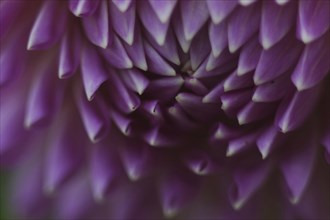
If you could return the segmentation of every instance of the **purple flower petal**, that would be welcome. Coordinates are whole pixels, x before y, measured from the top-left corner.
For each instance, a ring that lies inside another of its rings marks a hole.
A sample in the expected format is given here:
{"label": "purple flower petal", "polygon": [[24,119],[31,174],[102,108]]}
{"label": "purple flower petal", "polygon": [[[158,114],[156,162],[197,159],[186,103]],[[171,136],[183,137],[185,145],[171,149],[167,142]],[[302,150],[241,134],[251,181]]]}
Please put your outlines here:
{"label": "purple flower petal", "polygon": [[[227,46],[228,45],[227,32],[227,23],[225,22],[223,22],[217,25],[211,23],[209,27],[209,40],[211,44],[212,53],[214,57],[218,57]],[[220,1],[220,3],[224,2],[228,2],[226,1]]]}
{"label": "purple flower petal", "polygon": [[[316,132],[312,129],[308,129],[308,131],[309,137],[308,139],[297,138],[291,142],[287,149],[287,151],[282,153],[283,158],[280,164],[281,171],[283,175],[289,190],[289,198],[292,203],[295,204],[299,201],[306,186],[311,176],[314,164],[317,146],[316,137]],[[297,148],[298,146],[299,150],[297,151],[293,148]]]}
{"label": "purple flower petal", "polygon": [[135,4],[131,4],[131,5],[125,12],[121,12],[115,5],[111,4],[110,3],[110,7],[109,12],[113,27],[116,32],[128,45],[132,45],[134,40],[134,32],[136,20],[136,11]]}
{"label": "purple flower petal", "polygon": [[231,188],[229,192],[229,198],[232,205],[234,209],[239,210],[255,192],[262,185],[270,171],[270,164],[258,164],[258,166],[249,167],[245,167],[239,168],[233,171],[234,179],[235,183]]}
{"label": "purple flower petal", "polygon": [[294,87],[287,76],[289,74],[283,74],[283,76],[281,76],[272,81],[257,86],[253,95],[252,100],[256,102],[271,102],[275,101],[280,100],[288,94],[289,94],[295,91]]}
{"label": "purple flower petal", "polygon": [[140,31],[140,27],[136,24],[136,26],[134,36],[134,41],[132,45],[131,46],[127,44],[124,43],[124,46],[129,57],[131,59],[135,66],[145,71],[147,71],[148,68],[145,53],[144,46]]}
{"label": "purple flower petal", "polygon": [[109,44],[110,46],[111,44],[113,39],[112,34],[113,36],[112,30],[109,26],[108,12],[108,8],[107,1],[101,1],[101,2],[96,12],[92,15],[91,16],[82,18],[82,22],[87,38],[94,44],[102,48],[107,48]]}
{"label": "purple flower petal", "polygon": [[268,50],[263,50],[254,75],[254,81],[256,85],[259,85],[272,80],[283,74],[295,65],[296,62],[300,55],[302,49],[302,45],[294,39],[292,38],[291,34],[289,34],[276,45],[278,46],[273,47]]}
{"label": "purple flower petal", "polygon": [[182,19],[183,29],[184,35],[186,40],[188,41],[192,40],[197,33],[201,28],[208,18],[209,17],[208,12],[207,6],[205,1],[181,1],[180,4],[180,9]]}
{"label": "purple flower petal", "polygon": [[[33,25],[29,38],[27,48],[29,50],[33,50],[46,49],[54,45],[60,38],[63,34],[67,21],[68,13],[62,11],[61,8],[63,3],[56,1],[45,1]],[[61,16],[57,16],[60,12]]]}
{"label": "purple flower petal", "polygon": [[110,64],[114,67],[120,69],[129,69],[133,67],[133,64],[126,51],[123,45],[119,39],[120,38],[114,37],[113,43],[108,48],[104,49],[99,49],[100,52],[109,64]]}
{"label": "purple flower petal", "polygon": [[75,73],[80,63],[81,44],[81,40],[78,29],[73,29],[73,30],[66,33],[61,42],[59,60],[58,75],[60,79],[62,79],[70,77]]}
{"label": "purple flower petal", "polygon": [[138,4],[139,8],[138,6],[139,15],[144,26],[149,28],[147,28],[147,30],[159,45],[163,45],[165,42],[166,37],[169,25],[169,22],[163,23],[159,20],[156,14],[148,1],[139,1]]}
{"label": "purple flower petal", "polygon": [[124,12],[128,9],[132,2],[132,0],[111,0],[114,5],[122,12]]}
{"label": "purple flower petal", "polygon": [[242,7],[239,7],[230,18],[228,22],[228,39],[229,49],[231,53],[233,53],[239,49],[244,43],[248,41],[251,36],[259,29],[260,17],[260,8],[257,3],[253,5],[246,8]]}
{"label": "purple flower petal", "polygon": [[70,0],[69,5],[69,7],[71,11],[75,16],[80,17],[90,16],[90,15],[94,14],[94,13],[99,6],[100,1],[98,0],[88,1],[90,0]]}
{"label": "purple flower petal", "polygon": [[260,38],[260,42],[265,50],[269,49],[283,38],[289,31],[295,20],[296,14],[296,2],[292,2],[284,6],[280,6],[271,1],[267,1],[263,3],[261,23]]}
{"label": "purple flower petal", "polygon": [[241,52],[239,56],[239,60],[237,70],[237,74],[240,76],[245,74],[253,70],[257,67],[260,57],[262,49],[257,39],[253,39],[243,47]]}
{"label": "purple flower petal", "polygon": [[[119,162],[116,158],[116,153],[112,150],[110,146],[103,141],[99,143],[95,146],[92,146],[93,148],[91,152],[90,168],[91,186],[92,192],[95,200],[100,201],[104,200],[106,195],[115,182],[120,170],[118,163]],[[116,143],[115,141],[111,143]]]}
{"label": "purple flower petal", "polygon": [[108,78],[108,74],[104,68],[103,64],[99,58],[99,56],[95,50],[91,48],[85,47],[83,51],[82,50],[81,65],[81,70],[82,80],[87,98],[89,99],[87,100],[91,100],[93,99],[96,92],[98,90],[102,83],[104,83]]}
{"label": "purple flower petal", "polygon": [[295,85],[299,91],[311,88],[321,82],[330,71],[330,63],[328,62],[330,59],[330,49],[329,51],[330,44],[329,39],[330,35],[326,34],[325,36],[311,43],[306,46],[294,71],[291,76],[292,81]]}
{"label": "purple flower petal", "polygon": [[330,3],[329,1],[319,0],[313,1],[299,1],[299,14],[298,12],[299,17],[297,23],[297,37],[307,44],[315,40],[324,34],[329,28],[330,12],[329,14]]}
{"label": "purple flower petal", "polygon": [[237,4],[236,0],[230,1],[225,1],[211,0],[207,0],[207,4],[210,15],[213,23],[215,24],[219,24],[233,11]]}
{"label": "purple flower petal", "polygon": [[166,1],[150,0],[148,1],[155,12],[157,16],[162,23],[164,23],[168,22],[173,11],[175,6],[176,6],[177,0]]}
{"label": "purple flower petal", "polygon": [[145,51],[148,59],[148,66],[150,70],[151,71],[157,74],[167,76],[175,76],[176,74],[176,72],[169,63],[164,60],[152,47],[146,42],[144,42],[145,47]]}
{"label": "purple flower petal", "polygon": [[[292,96],[288,96],[283,100],[278,108],[276,115],[275,122],[276,124],[281,130],[284,133],[291,131],[299,127],[303,123],[313,110],[317,103],[320,92],[321,87],[319,86],[310,89],[302,91],[298,91]],[[307,103],[306,100],[310,100]]]}

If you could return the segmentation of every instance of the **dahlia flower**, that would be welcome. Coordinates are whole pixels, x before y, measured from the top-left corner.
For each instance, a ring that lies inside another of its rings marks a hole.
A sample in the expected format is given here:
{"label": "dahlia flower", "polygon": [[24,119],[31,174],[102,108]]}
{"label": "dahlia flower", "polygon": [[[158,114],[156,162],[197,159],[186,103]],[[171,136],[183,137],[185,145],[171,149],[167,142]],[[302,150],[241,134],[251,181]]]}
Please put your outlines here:
{"label": "dahlia flower", "polygon": [[1,171],[10,175],[6,186],[8,219],[54,219],[63,220],[86,219],[200,219],[248,219],[330,219],[330,33],[330,2],[326,0],[142,0],[32,0],[28,1],[0,0],[0,90],[1,94],[0,121],[0,143]]}

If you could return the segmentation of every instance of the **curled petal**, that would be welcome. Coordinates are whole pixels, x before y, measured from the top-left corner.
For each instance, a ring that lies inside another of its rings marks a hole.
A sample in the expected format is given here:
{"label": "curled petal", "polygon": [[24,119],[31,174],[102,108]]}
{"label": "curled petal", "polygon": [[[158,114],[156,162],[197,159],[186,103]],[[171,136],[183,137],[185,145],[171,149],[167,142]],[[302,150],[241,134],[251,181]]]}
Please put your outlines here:
{"label": "curled petal", "polygon": [[83,27],[88,38],[92,43],[102,48],[107,48],[109,44],[110,46],[111,44],[113,39],[112,38],[113,33],[109,26],[108,12],[108,8],[107,1],[101,1],[99,6],[94,14],[90,16],[82,18]]}
{"label": "curled petal", "polygon": [[90,16],[90,15],[94,14],[94,13],[98,7],[100,2],[99,0],[95,0],[91,1],[87,0],[70,0],[69,5],[69,7],[71,11],[75,16],[80,17]]}
{"label": "curled petal", "polygon": [[131,4],[131,5],[125,12],[121,12],[115,5],[111,4],[110,5],[109,13],[110,15],[113,27],[116,32],[128,45],[132,45],[134,40],[134,32],[136,20],[136,13],[135,4]]}
{"label": "curled petal", "polygon": [[[68,14],[65,10],[61,10],[63,6],[63,2],[57,1],[45,1],[34,23],[30,34],[27,47],[28,50],[33,50],[46,49],[54,45],[60,38],[64,32],[66,26]],[[61,17],[56,15],[61,14]]]}

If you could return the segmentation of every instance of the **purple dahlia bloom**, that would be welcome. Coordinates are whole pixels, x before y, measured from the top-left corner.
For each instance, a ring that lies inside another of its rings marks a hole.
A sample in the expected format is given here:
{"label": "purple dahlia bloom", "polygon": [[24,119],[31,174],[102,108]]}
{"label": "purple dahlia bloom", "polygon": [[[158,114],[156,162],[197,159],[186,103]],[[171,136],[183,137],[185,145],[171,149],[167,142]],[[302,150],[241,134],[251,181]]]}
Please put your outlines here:
{"label": "purple dahlia bloom", "polygon": [[113,220],[132,219],[248,219],[330,219],[330,35],[329,26],[330,2],[326,0],[199,0],[29,0],[0,0],[0,90],[1,94],[0,121],[0,144],[1,170],[10,173],[8,202],[13,219],[109,219]]}

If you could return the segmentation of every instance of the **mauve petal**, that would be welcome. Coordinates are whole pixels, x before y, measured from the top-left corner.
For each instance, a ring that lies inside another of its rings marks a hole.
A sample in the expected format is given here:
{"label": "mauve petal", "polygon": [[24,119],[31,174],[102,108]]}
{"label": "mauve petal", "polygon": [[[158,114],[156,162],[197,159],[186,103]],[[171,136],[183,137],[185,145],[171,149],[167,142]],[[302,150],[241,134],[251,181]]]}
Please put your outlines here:
{"label": "mauve petal", "polygon": [[238,121],[240,125],[248,124],[249,123],[253,123],[261,120],[273,115],[277,106],[278,103],[257,103],[253,101],[250,101],[249,103],[240,110],[237,116]]}
{"label": "mauve petal", "polygon": [[[83,152],[82,150],[85,146],[84,141],[86,141],[82,132],[80,129],[78,129],[72,133],[68,131],[73,128],[67,126],[67,123],[77,123],[78,119],[69,114],[66,112],[56,118],[56,123],[52,129],[52,133],[47,146],[48,146],[46,153],[46,158],[44,166],[44,192],[47,194],[52,194],[62,186],[68,180],[73,177],[73,175],[80,167],[81,163],[83,160]],[[77,139],[72,139],[72,135],[76,135]]]}
{"label": "mauve petal", "polygon": [[0,10],[0,39],[4,39],[3,38],[10,29],[17,19],[18,17],[21,13],[24,8],[26,2],[20,1],[1,1]]}
{"label": "mauve petal", "polygon": [[238,0],[240,5],[241,5],[245,7],[250,5],[253,4],[259,0]]}
{"label": "mauve petal", "polygon": [[135,143],[127,143],[127,140],[124,145],[120,147],[119,151],[122,163],[129,179],[132,181],[136,181],[141,179],[142,178],[147,176],[152,171],[154,164],[152,154],[151,154],[149,146],[146,146],[146,144],[141,142],[136,141]]}
{"label": "mauve petal", "polygon": [[[235,62],[231,62],[234,57],[232,55],[228,56],[227,57],[228,53],[226,52],[221,54],[219,58],[214,58],[212,54],[210,54],[208,58],[205,59],[203,63],[199,66],[197,70],[193,72],[192,76],[199,79],[204,78],[215,76],[219,76],[231,72],[235,69],[236,65]],[[216,66],[220,66],[217,69]],[[219,65],[222,63],[224,65]],[[207,64],[208,65],[210,66],[208,68]]]}
{"label": "mauve petal", "polygon": [[[212,53],[214,57],[218,57],[222,52],[228,45],[227,30],[227,22],[223,22],[217,25],[216,25],[212,23],[209,26],[209,40],[211,44]],[[221,4],[223,1],[220,1]],[[228,1],[226,1],[223,2],[227,2]]]}
{"label": "mauve petal", "polygon": [[23,49],[26,44],[26,40],[20,36],[26,34],[26,28],[19,28],[13,31],[4,42],[1,42],[0,53],[0,86],[4,86],[8,83],[13,82],[19,76],[26,71],[27,57],[27,52]]}
{"label": "mauve petal", "polygon": [[190,174],[185,172],[175,171],[170,174],[164,175],[159,183],[160,202],[162,207],[163,213],[166,217],[173,217],[195,196],[198,191],[200,185],[198,179]]}
{"label": "mauve petal", "polygon": [[292,26],[295,20],[296,16],[296,2],[292,2],[284,6],[278,6],[275,2],[269,1],[264,1],[262,9],[261,28],[259,38],[260,38],[260,42],[265,50],[270,48],[278,42],[288,33]]}
{"label": "mauve petal", "polygon": [[148,69],[146,58],[145,54],[144,45],[140,31],[140,26],[137,24],[136,24],[134,36],[134,40],[132,45],[131,46],[127,44],[124,43],[124,46],[128,55],[136,67],[141,69],[142,70],[147,71]]}
{"label": "mauve petal", "polygon": [[271,102],[280,100],[288,94],[292,93],[295,89],[290,80],[288,74],[282,74],[284,75],[277,78],[270,82],[262,84],[256,87],[256,88],[253,95],[252,100],[256,102]]}
{"label": "mauve petal", "polygon": [[176,35],[176,37],[181,48],[184,53],[188,53],[189,50],[191,45],[192,40],[187,40],[184,33],[182,19],[179,12],[175,12],[173,16],[174,18],[172,24],[171,24],[173,28]]}
{"label": "mauve petal", "polygon": [[123,115],[113,110],[111,113],[111,116],[112,120],[117,127],[121,132],[122,134],[126,136],[130,136],[132,133],[132,120],[128,117],[125,115]]}
{"label": "mauve petal", "polygon": [[223,85],[223,83],[220,83],[218,84],[213,88],[209,91],[209,93],[204,96],[202,100],[204,104],[205,103],[219,103],[221,102],[220,97],[224,92]]}
{"label": "mauve petal", "polygon": [[317,147],[317,137],[316,130],[310,126],[309,129],[301,134],[299,135],[308,135],[309,138],[303,138],[297,137],[287,144],[286,151],[282,152],[281,153],[282,158],[280,162],[280,167],[288,188],[289,190],[289,198],[292,204],[296,204],[300,199],[308,183],[312,173],[316,157]]}
{"label": "mauve petal", "polygon": [[245,90],[241,90],[228,93],[225,93],[220,96],[221,102],[222,103],[221,108],[227,113],[233,113],[240,109],[251,100],[251,97],[253,93],[253,91],[252,89],[249,89]]}
{"label": "mauve petal", "polygon": [[114,5],[122,12],[125,12],[129,7],[132,1],[133,0],[111,0]]}
{"label": "mauve petal", "polygon": [[237,74],[240,76],[245,74],[253,70],[255,70],[258,64],[262,50],[262,48],[256,38],[254,38],[246,44],[242,49],[239,55],[239,58],[237,70]]}
{"label": "mauve petal", "polygon": [[168,77],[154,80],[150,81],[149,85],[146,90],[146,94],[150,95],[150,96],[161,100],[164,99],[168,100],[173,98],[184,84],[184,81],[181,76],[178,76],[174,77]]}
{"label": "mauve petal", "polygon": [[163,23],[159,20],[156,14],[148,1],[138,1],[138,9],[139,15],[144,26],[149,28],[146,29],[151,35],[159,45],[163,45],[165,42],[166,37],[169,25],[169,22]]}
{"label": "mauve petal", "polygon": [[35,157],[40,155],[36,154],[34,159],[30,155],[29,161],[24,163],[20,166],[18,171],[14,177],[13,191],[12,202],[15,204],[10,204],[15,206],[15,214],[19,214],[16,218],[19,216],[24,219],[41,219],[45,218],[46,213],[48,210],[48,202],[45,198],[42,189],[42,165],[40,164],[40,160]]}
{"label": "mauve petal", "polygon": [[311,88],[321,82],[330,71],[330,52],[329,48],[330,48],[329,34],[327,34],[322,37],[311,43],[305,46],[305,48],[295,69],[291,76],[292,81],[295,85],[299,91]]}
{"label": "mauve petal", "polygon": [[184,111],[180,105],[176,103],[177,104],[175,104],[167,109],[168,114],[170,121],[176,125],[179,129],[186,130],[191,130],[195,129],[199,127],[198,123],[197,123],[190,118]]}
{"label": "mauve petal", "polygon": [[137,109],[138,109],[141,103],[140,97],[132,91],[128,90],[127,89],[124,84],[124,83],[115,70],[113,69],[108,68],[110,79],[109,78],[109,82],[110,83],[105,86],[110,97],[110,100],[114,101],[117,105],[118,108],[125,113],[129,113],[133,112]]}
{"label": "mauve petal", "polygon": [[201,28],[203,25],[207,20],[209,16],[208,11],[208,9],[205,1],[181,1],[180,4],[180,9],[182,19],[183,29],[185,39],[189,41],[192,40],[197,33]]}
{"label": "mauve petal", "polygon": [[180,140],[179,139],[175,134],[165,133],[163,129],[156,125],[146,132],[145,133],[143,137],[144,139],[150,146],[159,148],[164,147],[170,147],[178,145]]}
{"label": "mauve petal", "polygon": [[74,29],[68,31],[64,36],[61,42],[60,49],[58,73],[59,78],[63,79],[66,78],[73,76],[73,75],[76,71],[77,70],[80,63],[81,49],[81,44],[82,46],[80,34],[78,29],[74,27],[71,27]]}
{"label": "mauve petal", "polygon": [[145,47],[145,51],[147,56],[148,66],[150,71],[156,74],[167,76],[175,76],[176,74],[175,68],[174,70],[171,65],[164,60],[158,53],[155,49],[154,50],[150,44],[145,41],[144,43]]}
{"label": "mauve petal", "polygon": [[164,44],[162,45],[157,44],[157,43],[150,35],[146,34],[147,36],[148,41],[155,50],[161,55],[169,61],[177,65],[180,65],[180,60],[178,52],[178,50],[174,34],[172,30],[169,30],[166,37]]}
{"label": "mauve petal", "polygon": [[189,169],[197,175],[203,176],[213,174],[219,171],[220,169],[220,165],[218,161],[210,155],[202,151],[194,151],[186,154],[184,158],[184,163],[187,167]]}
{"label": "mauve petal", "polygon": [[251,87],[254,85],[253,80],[253,74],[251,71],[249,74],[245,74],[242,76],[238,76],[237,71],[236,69],[233,73],[231,73],[229,77],[227,77],[224,83],[224,90],[225,92],[242,89]]}
{"label": "mauve petal", "polygon": [[265,162],[267,163],[258,164],[251,167],[245,167],[237,168],[233,171],[234,183],[230,189],[229,194],[229,199],[232,205],[235,210],[239,210],[247,201],[261,186],[270,172],[271,171],[271,167],[269,162]]}
{"label": "mauve petal", "polygon": [[229,49],[231,53],[233,53],[239,49],[244,43],[246,43],[253,34],[258,31],[259,27],[260,19],[260,7],[258,4],[254,4],[254,5],[246,7],[239,7],[233,14],[230,18],[228,22],[228,39]]}
{"label": "mauve petal", "polygon": [[133,64],[126,51],[123,45],[118,37],[114,37],[113,43],[107,48],[105,49],[99,49],[100,52],[103,56],[107,62],[109,64],[113,67],[120,69],[129,69],[133,67]]}
{"label": "mauve petal", "polygon": [[28,93],[26,110],[24,124],[26,128],[31,128],[40,126],[47,125],[58,110],[62,103],[64,96],[65,87],[66,83],[61,82],[56,76],[55,64],[50,63],[53,57],[49,55],[34,71],[36,74],[33,79]]}
{"label": "mauve petal", "polygon": [[150,81],[149,80],[146,76],[144,76],[143,72],[142,72],[137,69],[128,69],[130,70],[125,70],[121,71],[120,75],[124,82],[128,88],[134,91],[140,95],[142,95],[147,87],[148,87]]}
{"label": "mauve petal", "polygon": [[210,15],[213,23],[216,24],[220,24],[234,9],[237,5],[237,0],[226,1],[212,0],[207,0],[207,4]]}
{"label": "mauve petal", "polygon": [[[23,122],[24,122],[25,99],[24,93],[26,92],[26,88],[22,87],[19,91],[18,89],[14,94],[12,91],[13,88],[17,88],[15,84],[11,84],[12,87],[0,87],[0,98],[1,102],[0,115],[0,152],[1,160],[3,159],[6,152],[18,147],[20,142],[25,139],[24,138],[26,134]],[[10,96],[10,98],[7,97]]]}
{"label": "mauve petal", "polygon": [[88,17],[83,17],[82,20],[83,27],[85,31],[87,38],[94,44],[102,48],[107,48],[109,44],[110,45],[112,44],[113,38],[112,34],[113,36],[112,30],[109,25],[108,10],[108,8],[107,1],[101,1],[101,2],[96,12],[92,15]]}
{"label": "mauve petal", "polygon": [[211,137],[212,139],[217,140],[228,140],[237,138],[241,136],[245,136],[243,135],[246,134],[248,130],[246,127],[244,129],[241,125],[240,127],[229,126],[221,122],[219,122],[216,128]]}
{"label": "mauve petal", "polygon": [[289,0],[275,0],[275,2],[279,5],[284,5],[289,3],[291,1]]}
{"label": "mauve petal", "polygon": [[329,24],[330,16],[330,11],[329,13],[330,6],[330,2],[322,0],[316,0],[314,1],[299,1],[299,11],[298,13],[299,17],[297,23],[297,37],[307,44],[315,40],[321,36],[329,29],[330,23]]}
{"label": "mauve petal", "polygon": [[284,137],[283,133],[281,133],[277,127],[273,125],[271,125],[261,133],[257,140],[257,146],[261,154],[263,159],[266,159],[268,156],[273,150],[275,148],[281,144],[283,143],[283,137]]}
{"label": "mauve petal", "polygon": [[295,65],[299,57],[302,50],[302,45],[303,44],[299,43],[290,33],[284,38],[275,46],[267,50],[263,50],[254,75],[254,81],[256,85],[259,85],[272,80],[283,74]]}
{"label": "mauve petal", "polygon": [[[231,54],[226,48],[219,57],[214,57],[213,53],[210,54],[207,60],[207,63],[205,69],[209,72],[217,68],[221,73],[226,72],[230,69],[232,69],[237,65],[235,61],[237,60],[238,54]],[[206,74],[209,75],[211,74]]]}
{"label": "mauve petal", "polygon": [[90,16],[90,15],[94,14],[94,13],[98,7],[100,2],[99,0],[70,0],[69,4],[69,8],[74,15],[80,17]]}
{"label": "mauve petal", "polygon": [[29,37],[27,48],[29,50],[33,50],[46,49],[54,45],[60,39],[64,32],[66,26],[68,14],[66,11],[62,10],[62,2],[56,1],[45,1],[34,23],[31,31]]}
{"label": "mauve petal", "polygon": [[93,196],[96,201],[100,202],[104,200],[106,195],[110,189],[115,183],[116,179],[120,173],[119,161],[116,159],[117,155],[113,149],[110,149],[115,146],[112,146],[117,144],[117,141],[112,140],[111,144],[109,144],[104,141],[99,143],[92,147],[90,156],[90,180],[92,192]]}
{"label": "mauve petal", "polygon": [[220,109],[220,105],[219,104],[207,103],[203,103],[201,97],[190,93],[183,92],[176,95],[175,99],[180,106],[181,106],[184,111],[194,119],[198,121],[205,122],[212,120],[216,114],[218,114]]}
{"label": "mauve petal", "polygon": [[149,2],[151,6],[155,12],[157,16],[162,23],[164,23],[168,22],[170,18],[175,6],[176,6],[177,0],[164,1],[154,0],[149,0]]}
{"label": "mauve petal", "polygon": [[133,44],[134,38],[134,32],[136,20],[136,11],[135,4],[134,2],[125,12],[121,12],[115,5],[111,4],[110,5],[109,13],[112,23],[113,28],[116,32],[127,44],[131,46]]}
{"label": "mauve petal", "polygon": [[[283,99],[278,108],[275,119],[275,123],[281,130],[284,133],[297,129],[310,115],[310,114],[314,109],[319,99],[321,90],[321,86],[317,86],[312,88],[308,90],[301,91],[297,91],[292,95],[290,95]],[[310,100],[307,103],[306,100]]]}
{"label": "mauve petal", "polygon": [[89,215],[89,210],[93,207],[92,198],[89,185],[88,180],[86,176],[80,175],[70,183],[66,185],[65,189],[59,194],[55,202],[54,207],[54,211],[56,219],[63,219],[78,220],[84,218]]}
{"label": "mauve petal", "polygon": [[86,97],[82,88],[78,86],[75,89],[75,98],[80,115],[89,139],[94,143],[98,142],[104,138],[108,134],[109,128],[109,117],[106,116],[106,112],[101,110],[103,110],[102,105],[104,106],[103,100],[98,99],[98,97],[94,98],[93,101],[88,101]]}
{"label": "mauve petal", "polygon": [[85,92],[88,99],[88,100],[92,100],[93,99],[95,94],[103,82],[104,83],[108,78],[108,74],[103,65],[103,63],[100,58],[100,57],[94,48],[85,47],[82,52],[81,61],[81,70],[82,80],[84,87]]}
{"label": "mauve petal", "polygon": [[197,69],[202,62],[206,59],[207,55],[209,55],[211,51],[211,48],[207,34],[207,30],[206,29],[203,31],[199,32],[196,36],[192,41],[192,44],[189,52],[190,56],[191,67],[193,71]]}
{"label": "mauve petal", "polygon": [[208,93],[208,90],[201,81],[196,78],[190,77],[185,77],[184,80],[185,80],[184,84],[185,88],[189,90],[198,95],[202,95],[202,96]]}
{"label": "mauve petal", "polygon": [[251,132],[238,137],[233,139],[229,141],[227,150],[226,155],[227,157],[231,157],[246,150],[255,145],[256,141],[259,136],[262,129],[258,129],[260,130],[255,130]]}

